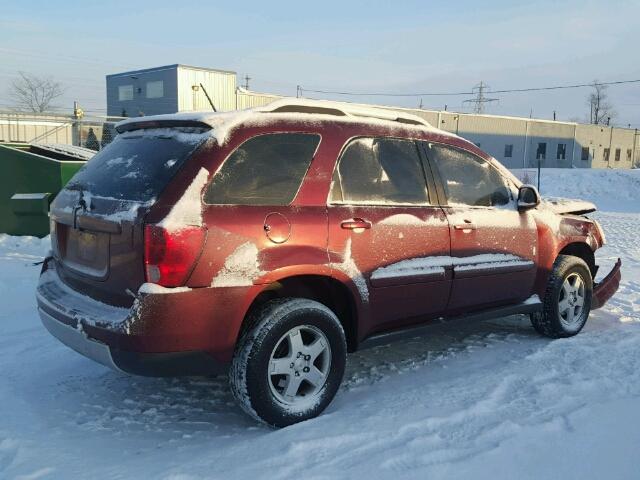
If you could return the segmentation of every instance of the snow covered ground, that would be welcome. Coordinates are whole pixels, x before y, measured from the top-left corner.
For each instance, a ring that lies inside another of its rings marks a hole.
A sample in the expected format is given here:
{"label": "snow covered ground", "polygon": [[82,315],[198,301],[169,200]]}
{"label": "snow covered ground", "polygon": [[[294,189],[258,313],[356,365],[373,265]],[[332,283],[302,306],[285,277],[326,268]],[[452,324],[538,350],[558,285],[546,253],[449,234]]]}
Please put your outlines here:
{"label": "snow covered ground", "polygon": [[550,341],[535,334],[525,317],[515,316],[484,323],[460,323],[434,327],[427,336],[351,355],[343,388],[323,416],[276,432],[255,424],[235,406],[223,379],[156,379],[129,377],[112,372],[72,352],[52,338],[38,322],[33,296],[40,260],[49,245],[35,238],[0,236],[0,479],[147,478],[182,480],[205,478],[561,478],[636,478],[640,477],[640,222],[640,172],[555,170],[542,173],[543,194],[558,196],[581,196],[604,209],[596,215],[605,228],[609,244],[600,253],[601,264],[610,266],[618,255],[623,258],[623,283],[616,297],[603,309],[593,313],[583,333],[572,339]]}

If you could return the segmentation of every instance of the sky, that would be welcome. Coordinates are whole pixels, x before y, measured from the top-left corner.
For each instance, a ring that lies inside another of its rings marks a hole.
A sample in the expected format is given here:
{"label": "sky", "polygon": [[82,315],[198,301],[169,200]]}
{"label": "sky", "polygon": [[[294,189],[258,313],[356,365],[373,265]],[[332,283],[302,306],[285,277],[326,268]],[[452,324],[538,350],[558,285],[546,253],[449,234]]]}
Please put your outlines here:
{"label": "sky", "polygon": [[[4,2],[0,19],[0,111],[13,105],[7,90],[19,71],[55,78],[65,86],[65,94],[55,104],[60,111],[70,111],[75,99],[89,114],[104,115],[106,107],[105,74],[177,63],[237,71],[240,85],[249,74],[251,90],[295,96],[297,84],[308,90],[399,93],[432,93],[467,92],[482,80],[494,90],[612,81],[640,79],[640,50],[638,46],[640,1],[471,1],[443,2],[421,1],[340,1],[306,2],[245,0],[241,2],[145,1],[52,1]],[[546,92],[497,94],[498,101],[487,106],[486,113],[553,119],[554,110],[559,120],[587,120],[589,88]],[[377,96],[344,96],[306,92],[304,96],[412,107],[470,111],[467,95],[391,97]],[[616,113],[611,123],[640,129],[640,83],[609,87],[608,92]]]}

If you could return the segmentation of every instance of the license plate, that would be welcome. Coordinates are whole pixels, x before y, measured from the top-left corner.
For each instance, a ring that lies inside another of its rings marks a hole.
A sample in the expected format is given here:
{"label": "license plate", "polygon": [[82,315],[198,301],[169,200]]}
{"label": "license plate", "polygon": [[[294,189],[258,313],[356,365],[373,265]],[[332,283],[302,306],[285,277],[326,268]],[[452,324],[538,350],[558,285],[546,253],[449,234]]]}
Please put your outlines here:
{"label": "license plate", "polygon": [[97,239],[96,235],[91,233],[85,232],[79,232],[78,237],[78,257],[83,260],[87,260],[87,261],[95,259],[97,244]]}

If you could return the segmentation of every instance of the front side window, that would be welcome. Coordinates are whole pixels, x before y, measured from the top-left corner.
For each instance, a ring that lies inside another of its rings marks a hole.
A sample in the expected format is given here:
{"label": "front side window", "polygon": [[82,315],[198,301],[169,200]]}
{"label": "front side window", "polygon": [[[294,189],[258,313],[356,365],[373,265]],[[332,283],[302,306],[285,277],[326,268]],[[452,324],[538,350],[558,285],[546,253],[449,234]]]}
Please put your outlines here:
{"label": "front side window", "polygon": [[146,98],[162,98],[164,95],[164,88],[163,81],[161,80],[159,81],[151,81],[146,83]]}
{"label": "front side window", "polygon": [[334,171],[330,196],[330,202],[335,203],[360,204],[428,204],[428,197],[425,178],[420,158],[415,143],[410,140],[383,138],[359,138],[350,142],[343,152]]}
{"label": "front side window", "polygon": [[133,100],[133,85],[122,85],[118,87],[118,97],[119,101],[128,101]]}
{"label": "front side window", "polygon": [[246,141],[229,156],[214,177],[205,194],[204,201],[209,204],[264,205],[287,205],[291,203],[298,191],[320,141],[320,136],[315,134],[295,133],[277,133],[256,136]]}
{"label": "front side window", "polygon": [[439,173],[443,183],[447,200],[450,205],[460,204],[464,205],[488,207],[506,205],[511,201],[511,194],[506,182],[494,167],[484,160],[466,151],[444,145],[432,144],[425,144],[430,161],[434,164]]}

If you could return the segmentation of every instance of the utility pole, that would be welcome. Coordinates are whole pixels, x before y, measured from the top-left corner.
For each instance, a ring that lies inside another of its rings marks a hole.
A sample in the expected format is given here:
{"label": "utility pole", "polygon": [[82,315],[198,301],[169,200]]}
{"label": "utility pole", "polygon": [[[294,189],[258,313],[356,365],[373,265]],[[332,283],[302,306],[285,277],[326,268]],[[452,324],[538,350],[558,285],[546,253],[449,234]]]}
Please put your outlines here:
{"label": "utility pole", "polygon": [[485,95],[488,89],[489,91],[489,86],[482,81],[474,87],[473,86],[473,91],[476,95],[474,99],[463,100],[463,103],[471,103],[472,105],[473,112],[477,114],[483,114],[485,110],[485,104],[492,102],[498,101],[498,98],[489,98]]}
{"label": "utility pole", "polygon": [[252,78],[247,75],[246,74],[244,78],[245,82],[244,87],[245,90],[249,90],[249,81]]}
{"label": "utility pole", "polygon": [[73,114],[74,120],[72,123],[72,144],[75,145],[81,146],[81,123],[84,113],[78,102],[79,101],[73,101]]}

